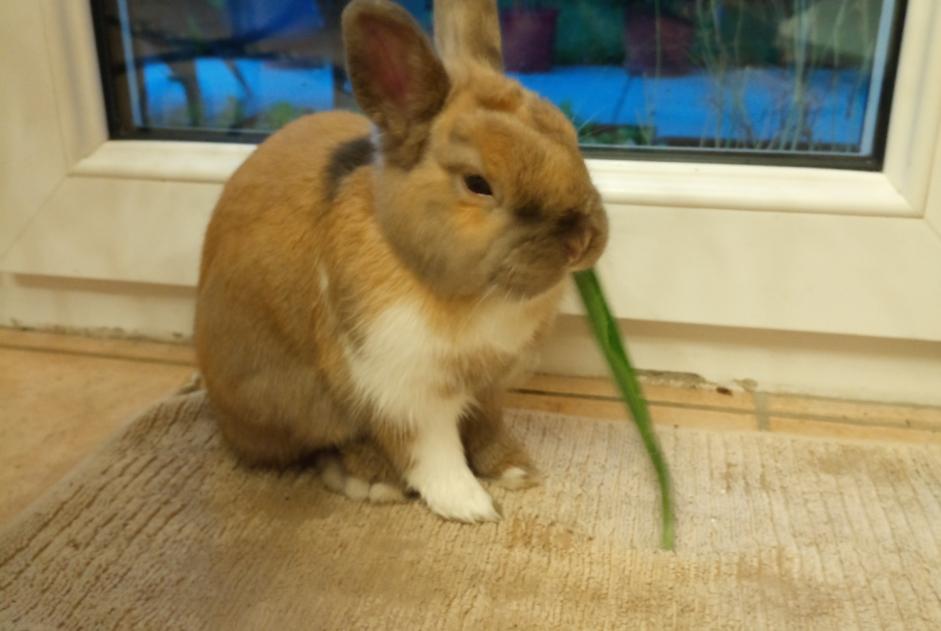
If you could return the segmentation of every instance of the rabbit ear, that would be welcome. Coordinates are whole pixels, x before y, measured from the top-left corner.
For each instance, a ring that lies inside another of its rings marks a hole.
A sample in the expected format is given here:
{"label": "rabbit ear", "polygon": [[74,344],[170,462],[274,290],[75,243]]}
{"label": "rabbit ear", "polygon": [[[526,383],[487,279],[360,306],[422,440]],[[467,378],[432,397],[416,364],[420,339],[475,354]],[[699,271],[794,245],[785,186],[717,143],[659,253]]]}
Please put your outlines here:
{"label": "rabbit ear", "polygon": [[427,134],[428,124],[444,105],[450,90],[450,81],[429,40],[411,16],[396,4],[383,0],[353,0],[342,13],[342,27],[347,59],[347,68],[357,103],[381,130],[383,149],[389,162],[407,168],[416,162],[420,156]]}
{"label": "rabbit ear", "polygon": [[502,72],[503,68],[499,15],[496,0],[434,0],[434,25],[436,46],[444,59],[471,59]]}

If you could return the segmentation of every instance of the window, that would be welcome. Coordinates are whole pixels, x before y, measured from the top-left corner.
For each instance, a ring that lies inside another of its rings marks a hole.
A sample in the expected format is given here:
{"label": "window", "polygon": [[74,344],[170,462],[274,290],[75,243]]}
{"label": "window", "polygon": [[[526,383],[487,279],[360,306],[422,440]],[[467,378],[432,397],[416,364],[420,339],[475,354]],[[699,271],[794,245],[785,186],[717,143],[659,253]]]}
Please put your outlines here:
{"label": "window", "polygon": [[[588,152],[604,156],[640,152],[658,157],[749,160],[876,169],[880,166],[903,6],[894,0],[544,0],[505,2],[501,13],[507,70],[528,87],[551,99],[572,119]],[[343,69],[343,53],[337,26],[345,1],[322,0],[98,0],[95,4],[112,133],[117,138],[259,139],[301,114],[335,108],[356,108]],[[427,29],[431,23],[431,0],[406,0],[402,3]]]}

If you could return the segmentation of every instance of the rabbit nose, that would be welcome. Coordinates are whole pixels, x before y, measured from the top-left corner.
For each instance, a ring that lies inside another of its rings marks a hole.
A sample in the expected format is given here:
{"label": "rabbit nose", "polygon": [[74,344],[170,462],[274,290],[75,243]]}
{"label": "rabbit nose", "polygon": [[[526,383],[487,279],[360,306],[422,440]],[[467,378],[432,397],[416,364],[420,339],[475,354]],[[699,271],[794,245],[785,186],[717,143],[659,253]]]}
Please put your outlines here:
{"label": "rabbit nose", "polygon": [[559,222],[562,230],[562,242],[567,262],[570,266],[579,262],[590,248],[595,235],[586,215],[577,211],[568,211]]}
{"label": "rabbit nose", "polygon": [[594,239],[594,234],[593,230],[586,228],[576,235],[574,235],[567,240],[566,246],[567,265],[574,266],[581,261],[589,250]]}

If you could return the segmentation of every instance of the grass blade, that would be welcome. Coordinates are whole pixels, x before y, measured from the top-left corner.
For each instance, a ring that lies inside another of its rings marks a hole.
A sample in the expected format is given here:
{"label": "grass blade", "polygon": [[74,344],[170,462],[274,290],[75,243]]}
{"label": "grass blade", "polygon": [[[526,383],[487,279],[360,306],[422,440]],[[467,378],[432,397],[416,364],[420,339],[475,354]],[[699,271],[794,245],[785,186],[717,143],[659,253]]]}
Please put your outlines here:
{"label": "grass blade", "polygon": [[594,269],[574,273],[575,282],[588,315],[591,328],[602,350],[620,392],[632,416],[655,470],[660,486],[662,527],[661,534],[661,547],[666,550],[674,550],[674,519],[672,489],[669,470],[653,428],[649,412],[636,375],[622,341],[619,330],[606,301],[600,282]]}

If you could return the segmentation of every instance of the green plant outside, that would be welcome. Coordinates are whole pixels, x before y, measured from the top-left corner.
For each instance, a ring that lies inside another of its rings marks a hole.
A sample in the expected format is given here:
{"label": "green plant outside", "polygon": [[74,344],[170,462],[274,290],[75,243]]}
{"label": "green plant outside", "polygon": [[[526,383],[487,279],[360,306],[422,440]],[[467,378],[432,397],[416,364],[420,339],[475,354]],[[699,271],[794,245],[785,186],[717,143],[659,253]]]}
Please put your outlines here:
{"label": "green plant outside", "polygon": [[571,121],[577,132],[580,144],[588,146],[592,145],[643,146],[652,144],[655,132],[655,128],[651,126],[637,125],[615,125],[599,124],[581,120],[575,115],[573,103],[566,101],[558,105],[561,112]]}

